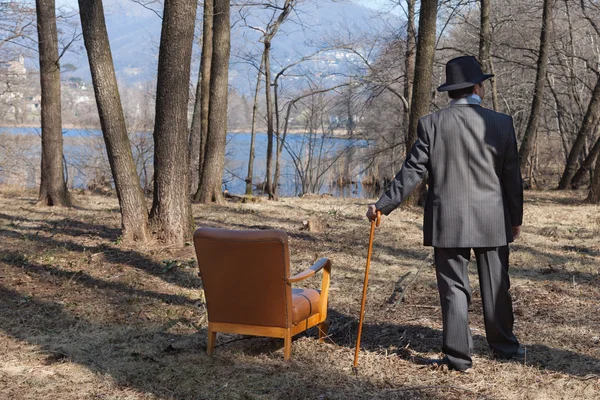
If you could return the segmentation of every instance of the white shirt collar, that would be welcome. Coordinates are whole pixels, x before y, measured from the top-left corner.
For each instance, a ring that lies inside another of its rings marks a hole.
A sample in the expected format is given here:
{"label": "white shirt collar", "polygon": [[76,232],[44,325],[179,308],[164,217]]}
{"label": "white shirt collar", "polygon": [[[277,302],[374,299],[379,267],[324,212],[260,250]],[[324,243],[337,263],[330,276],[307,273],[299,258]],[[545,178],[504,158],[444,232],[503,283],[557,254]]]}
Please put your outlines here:
{"label": "white shirt collar", "polygon": [[457,104],[462,105],[460,104],[480,105],[482,101],[482,99],[476,94],[474,93],[459,99],[454,99],[449,103],[452,105]]}

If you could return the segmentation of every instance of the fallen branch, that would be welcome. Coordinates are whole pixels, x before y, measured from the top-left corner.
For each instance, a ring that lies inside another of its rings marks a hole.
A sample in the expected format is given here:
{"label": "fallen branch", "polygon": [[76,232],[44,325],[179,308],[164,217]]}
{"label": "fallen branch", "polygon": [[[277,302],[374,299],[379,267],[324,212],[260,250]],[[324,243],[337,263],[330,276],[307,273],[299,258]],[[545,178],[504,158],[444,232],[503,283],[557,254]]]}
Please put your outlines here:
{"label": "fallen branch", "polygon": [[[416,271],[412,276],[409,282],[403,287],[401,285],[410,273],[403,275],[396,284],[396,288],[394,292],[388,301],[390,303],[394,302],[393,307],[395,307],[402,302],[406,294],[409,290],[411,286],[415,283],[419,275],[423,269],[426,265],[430,265],[432,261],[432,256],[428,255],[425,259],[422,260]],[[400,287],[400,291],[398,293],[398,297],[393,301],[393,297],[396,292],[398,287]]]}

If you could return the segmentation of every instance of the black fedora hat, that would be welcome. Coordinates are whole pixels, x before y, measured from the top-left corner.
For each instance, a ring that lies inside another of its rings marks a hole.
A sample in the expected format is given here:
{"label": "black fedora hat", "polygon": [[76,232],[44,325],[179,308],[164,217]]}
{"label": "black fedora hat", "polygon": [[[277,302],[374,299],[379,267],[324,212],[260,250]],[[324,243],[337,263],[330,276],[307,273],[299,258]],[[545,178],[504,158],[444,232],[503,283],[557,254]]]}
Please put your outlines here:
{"label": "black fedora hat", "polygon": [[446,65],[446,82],[436,89],[440,92],[455,90],[466,88],[482,82],[494,76],[491,74],[485,74],[482,72],[480,64],[474,56],[461,56],[448,61]]}

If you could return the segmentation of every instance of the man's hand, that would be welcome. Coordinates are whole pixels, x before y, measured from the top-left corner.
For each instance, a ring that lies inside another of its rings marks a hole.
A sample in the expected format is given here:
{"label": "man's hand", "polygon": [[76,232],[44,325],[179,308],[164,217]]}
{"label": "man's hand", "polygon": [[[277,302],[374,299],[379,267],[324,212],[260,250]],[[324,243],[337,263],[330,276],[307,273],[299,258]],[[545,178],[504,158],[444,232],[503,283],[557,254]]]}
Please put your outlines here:
{"label": "man's hand", "polygon": [[521,226],[512,226],[512,230],[513,240],[515,240],[520,236],[521,230]]}
{"label": "man's hand", "polygon": [[366,216],[369,220],[370,221],[375,221],[377,217],[377,210],[374,204],[370,204],[372,205],[369,205],[366,215]]}

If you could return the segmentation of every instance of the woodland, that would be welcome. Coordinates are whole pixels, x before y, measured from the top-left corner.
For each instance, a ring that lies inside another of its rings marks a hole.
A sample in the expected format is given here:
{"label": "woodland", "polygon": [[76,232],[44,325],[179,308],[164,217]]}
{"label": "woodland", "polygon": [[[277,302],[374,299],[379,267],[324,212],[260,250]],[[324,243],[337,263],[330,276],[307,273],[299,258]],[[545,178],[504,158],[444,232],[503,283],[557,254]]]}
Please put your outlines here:
{"label": "woodland", "polygon": [[[0,1],[0,397],[10,399],[306,399],[386,398],[427,399],[593,399],[600,394],[600,44],[600,3],[596,0],[394,0],[376,2],[376,12],[361,24],[333,27],[293,52],[282,54],[278,43],[291,31],[311,31],[311,16],[319,14],[318,2],[310,0],[131,0],[134,6],[153,11],[160,19],[155,79],[133,88],[118,79],[102,0],[80,0],[70,8],[58,7],[54,0],[18,1]],[[458,55],[474,55],[493,78],[486,82],[485,107],[513,116],[525,189],[525,215],[522,235],[511,247],[511,292],[515,309],[515,332],[528,351],[523,363],[496,360],[487,347],[475,264],[469,270],[474,299],[470,309],[475,368],[467,375],[422,362],[441,353],[441,313],[430,249],[421,246],[423,185],[377,229],[359,370],[351,369],[368,237],[365,210],[393,178],[416,139],[418,118],[447,106],[450,99],[434,89],[445,81],[445,62]],[[207,316],[204,294],[191,238],[195,228],[202,226],[242,229],[282,229],[290,236],[292,272],[302,270],[322,256],[333,260],[328,337],[320,344],[311,330],[294,338],[292,362],[283,361],[281,340],[220,334],[214,356],[206,356]],[[69,72],[60,61],[79,44],[88,61],[90,100],[85,109],[71,94],[80,81],[64,79]],[[64,156],[75,139],[63,134],[69,126],[97,129],[98,136],[86,136],[78,145],[91,151],[76,160]],[[230,141],[235,130],[249,137],[241,168],[232,168]],[[323,188],[360,186],[363,197],[341,198]],[[233,86],[238,65],[247,67],[250,92]],[[284,180],[292,178],[299,196],[287,197],[280,192]],[[86,186],[75,187],[69,178],[75,169],[87,176]],[[245,184],[242,194],[224,190],[232,178]],[[13,133],[12,127],[34,126],[40,136]],[[34,187],[25,186],[28,165],[35,169]],[[22,72],[23,54],[37,66]],[[257,149],[260,138],[266,138],[264,152]],[[343,144],[326,148],[331,139]]]}

